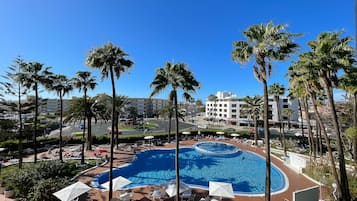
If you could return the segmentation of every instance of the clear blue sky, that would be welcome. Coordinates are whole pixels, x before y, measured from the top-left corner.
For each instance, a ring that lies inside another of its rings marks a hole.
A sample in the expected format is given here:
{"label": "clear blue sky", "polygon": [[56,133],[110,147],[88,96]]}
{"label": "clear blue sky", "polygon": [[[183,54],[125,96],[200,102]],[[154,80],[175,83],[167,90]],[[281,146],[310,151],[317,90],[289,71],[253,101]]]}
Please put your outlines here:
{"label": "clear blue sky", "polygon": [[[209,94],[215,94],[218,90],[234,92],[239,96],[262,94],[261,84],[254,78],[251,64],[241,65],[231,61],[232,41],[244,39],[242,33],[246,28],[253,24],[266,23],[271,20],[276,24],[285,23],[289,25],[287,31],[305,34],[296,41],[302,46],[300,52],[306,49],[306,42],[315,39],[318,34],[323,31],[331,31],[344,30],[346,35],[355,36],[354,15],[354,0],[272,0],[268,1],[258,0],[111,0],[104,1],[94,0],[63,0],[59,1],[37,0],[6,0],[1,2],[0,11],[0,73],[2,74],[18,55],[22,56],[26,61],[37,61],[52,67],[53,72],[73,77],[77,71],[92,71],[98,78],[99,86],[88,95],[106,92],[110,94],[111,89],[109,81],[100,82],[99,71],[91,69],[85,66],[84,62],[89,50],[102,45],[110,41],[121,48],[129,54],[135,65],[128,74],[123,74],[120,80],[116,82],[117,86],[117,93],[133,97],[148,97],[152,90],[149,86],[155,75],[155,71],[158,67],[162,67],[166,61],[183,62],[187,64],[201,84],[201,89],[193,96],[197,99],[205,100]],[[287,80],[284,76],[290,63],[275,64],[269,83],[279,82],[287,86]],[[81,96],[76,89],[70,96]],[[166,98],[168,93],[163,93],[156,97]],[[54,94],[42,93],[42,96],[54,96]]]}

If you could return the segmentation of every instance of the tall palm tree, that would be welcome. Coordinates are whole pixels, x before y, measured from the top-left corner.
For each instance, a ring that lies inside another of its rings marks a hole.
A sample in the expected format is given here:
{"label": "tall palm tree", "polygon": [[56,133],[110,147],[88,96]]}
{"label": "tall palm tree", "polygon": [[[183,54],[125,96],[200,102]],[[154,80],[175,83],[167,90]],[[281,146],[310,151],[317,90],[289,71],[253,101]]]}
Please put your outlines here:
{"label": "tall palm tree", "polygon": [[270,85],[268,91],[269,94],[272,95],[273,95],[274,102],[276,102],[277,108],[277,113],[279,125],[280,131],[280,138],[283,145],[282,126],[281,111],[280,100],[280,96],[284,95],[285,93],[285,89],[284,85],[282,85],[278,83],[273,83],[275,84]]}
{"label": "tall palm tree", "polygon": [[[357,69],[355,68],[354,68],[350,70],[350,72],[344,74],[340,80],[339,83],[339,87],[343,89],[347,92],[352,95],[352,106],[353,110],[352,123],[352,127],[356,129],[357,129]],[[352,136],[352,153],[355,163],[356,169],[357,171],[357,136]]]}
{"label": "tall palm tree", "polygon": [[254,138],[256,147],[258,144],[258,135],[259,131],[258,126],[258,120],[261,115],[263,111],[263,100],[261,96],[257,96],[249,97],[251,96],[247,96],[243,98],[246,104],[242,105],[242,110],[240,111],[244,114],[247,114],[254,118],[253,119],[255,127],[255,133]]}
{"label": "tall palm tree", "polygon": [[[319,35],[317,39],[308,43],[312,50],[306,56],[310,63],[311,67],[317,69],[318,74],[328,100],[331,113],[332,121],[336,133],[337,141],[337,147],[339,164],[340,176],[342,178],[347,178],[342,138],[336,110],[334,100],[333,88],[338,86],[337,72],[341,70],[348,71],[354,62],[354,48],[348,44],[352,41],[352,37],[346,37],[340,38],[341,32],[324,32]],[[341,198],[344,200],[350,200],[351,198],[347,179],[341,179]]]}
{"label": "tall palm tree", "polygon": [[[330,140],[327,134],[325,125],[323,123],[322,118],[320,112],[317,107],[318,105],[317,100],[318,96],[322,96],[323,92],[322,87],[319,81],[318,70],[310,66],[309,59],[305,58],[307,55],[306,53],[299,56],[299,61],[290,66],[289,69],[290,82],[294,81],[295,82],[302,82],[308,97],[309,97],[313,107],[313,110],[317,124],[322,132],[325,140],[331,165],[330,166],[332,172],[335,179],[335,183],[337,184],[338,191],[340,192],[341,185],[340,179],[337,172],[335,161],[332,151]],[[305,110],[308,111],[306,102],[305,104]],[[296,87],[301,87],[301,85],[292,85]]]}
{"label": "tall palm tree", "polygon": [[40,85],[42,85],[47,83],[51,80],[47,78],[51,74],[49,71],[50,67],[48,67],[44,68],[44,65],[38,62],[31,62],[27,63],[24,63],[24,64],[20,66],[21,72],[18,74],[23,83],[23,84],[26,88],[31,89],[35,92],[35,106],[34,127],[33,141],[34,157],[34,163],[38,162],[37,161],[37,139],[38,127],[39,105],[39,93]]}
{"label": "tall palm tree", "polygon": [[[192,98],[190,94],[194,92],[198,89],[200,85],[198,81],[194,77],[192,72],[187,68],[186,64],[182,63],[172,64],[174,63],[167,62],[164,67],[157,69],[155,77],[151,84],[153,90],[150,96],[154,96],[168,87],[170,87],[173,94],[174,106],[175,110],[176,132],[175,136],[176,140],[175,166],[176,172],[176,186],[179,186],[180,181],[179,176],[179,125],[178,102],[177,93],[179,89],[183,90],[183,97],[187,100],[191,100]],[[179,201],[179,188],[177,188],[176,195],[176,201]]]}
{"label": "tall palm tree", "polygon": [[308,141],[310,149],[309,148],[310,161],[311,159],[312,154],[314,154],[314,161],[316,158],[316,153],[314,144],[314,139],[313,137],[311,124],[309,112],[308,94],[307,89],[305,89],[304,83],[298,76],[294,76],[293,72],[294,73],[292,68],[289,68],[289,73],[286,75],[290,76],[289,84],[290,86],[289,90],[290,92],[289,97],[298,99],[301,122],[301,133],[304,134],[304,128],[302,110],[304,109],[305,112],[308,131]]}
{"label": "tall palm tree", "polygon": [[[83,91],[84,95],[83,97],[84,101],[84,107],[80,109],[84,110],[83,111],[83,131],[82,138],[81,159],[81,164],[84,164],[84,151],[85,141],[86,119],[88,110],[87,101],[87,93],[89,89],[92,90],[96,87],[97,83],[96,82],[96,78],[93,76],[91,76],[91,73],[87,71],[79,71],[76,73],[78,77],[73,78],[73,83],[76,88],[78,88],[80,92]],[[91,138],[92,140],[91,131],[91,122],[88,122],[87,140],[87,150],[91,150]]]}
{"label": "tall palm tree", "polygon": [[268,87],[267,82],[272,70],[272,61],[280,61],[285,60],[288,56],[294,52],[298,45],[291,40],[298,35],[296,34],[292,34],[285,31],[286,25],[281,24],[279,25],[274,25],[271,21],[265,25],[261,24],[252,26],[242,33],[246,36],[246,41],[237,41],[233,43],[232,60],[243,63],[248,62],[252,58],[256,61],[253,67],[254,75],[263,85],[264,97],[264,131],[266,155],[266,169],[265,192],[265,197],[266,201],[271,201],[271,177],[270,142],[268,114]]}
{"label": "tall palm tree", "polygon": [[18,116],[18,135],[19,167],[21,170],[23,159],[22,155],[23,149],[22,143],[23,133],[23,125],[22,114],[26,107],[21,99],[22,96],[27,94],[27,90],[23,87],[22,80],[19,80],[20,66],[25,64],[21,57],[16,57],[14,64],[9,67],[9,71],[5,72],[4,79],[6,79],[2,82],[0,84],[1,95],[6,94],[17,98],[17,103],[5,101],[2,96],[0,106],[1,110],[12,112],[16,112]]}
{"label": "tall palm tree", "polygon": [[57,74],[55,74],[50,76],[51,83],[46,86],[49,90],[55,91],[59,97],[60,101],[60,123],[59,142],[59,159],[62,163],[63,161],[63,156],[62,152],[63,152],[62,148],[63,144],[62,139],[63,116],[63,96],[73,90],[73,88],[72,83],[68,80],[66,76]]}
{"label": "tall palm tree", "polygon": [[[133,65],[133,62],[127,58],[129,56],[121,48],[114,46],[111,42],[102,47],[90,51],[87,57],[86,61],[86,65],[93,68],[100,69],[101,71],[101,80],[108,78],[109,75],[110,77],[112,88],[112,97],[116,97],[115,84],[114,76],[119,80],[121,73],[128,71]],[[110,157],[109,188],[109,201],[112,197],[112,191],[113,193],[112,182],[113,176],[112,172],[113,166],[114,132],[113,131],[111,134],[111,148]],[[115,129],[115,125],[117,124],[115,116],[116,111],[116,98],[112,98],[112,123],[111,130],[114,131]]]}

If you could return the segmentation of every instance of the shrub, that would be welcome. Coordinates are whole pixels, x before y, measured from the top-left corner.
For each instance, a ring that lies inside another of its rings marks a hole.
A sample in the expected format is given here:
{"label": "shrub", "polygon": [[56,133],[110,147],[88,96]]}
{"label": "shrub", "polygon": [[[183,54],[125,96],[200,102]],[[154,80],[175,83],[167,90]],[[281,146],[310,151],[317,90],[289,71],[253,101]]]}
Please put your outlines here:
{"label": "shrub", "polygon": [[52,194],[55,192],[69,185],[70,185],[70,183],[67,179],[61,178],[51,178],[47,179],[43,179],[38,182],[37,183],[31,190],[26,199],[22,200],[25,201],[37,201],[41,200],[52,201],[57,201],[58,199]]}
{"label": "shrub", "polygon": [[[35,164],[31,164],[25,165],[23,169],[14,169],[6,174],[3,179],[5,183],[6,188],[13,188],[16,197],[20,198],[24,198],[28,197],[29,193],[34,192],[40,193],[43,189],[42,188],[44,186],[49,185],[46,180],[52,179],[54,181],[60,179],[68,180],[69,177],[73,176],[77,173],[75,170],[76,168],[74,164],[62,163],[58,161],[51,161],[47,162],[42,162]],[[39,183],[43,186],[40,188],[36,189]]]}

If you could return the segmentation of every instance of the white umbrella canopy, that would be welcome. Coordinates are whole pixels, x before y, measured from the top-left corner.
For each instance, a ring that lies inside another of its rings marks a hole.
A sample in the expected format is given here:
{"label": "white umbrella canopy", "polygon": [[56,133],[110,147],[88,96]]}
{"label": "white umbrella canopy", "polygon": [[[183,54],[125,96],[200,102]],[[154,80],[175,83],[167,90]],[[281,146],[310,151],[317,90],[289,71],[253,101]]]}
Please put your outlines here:
{"label": "white umbrella canopy", "polygon": [[[165,184],[164,188],[166,192],[169,196],[170,197],[172,197],[176,195],[176,180],[172,180],[170,181],[166,184]],[[190,187],[186,184],[185,183],[180,181],[179,188],[179,193],[181,193],[186,191],[190,189]]]}
{"label": "white umbrella canopy", "polygon": [[215,133],[219,135],[224,135],[226,133],[219,131]]}
{"label": "white umbrella canopy", "polygon": [[209,195],[212,196],[225,197],[230,198],[234,198],[234,195],[232,185],[231,183],[219,182],[209,181]]}
{"label": "white umbrella canopy", "polygon": [[154,138],[154,136],[145,136],[144,139],[148,139],[149,140]]}
{"label": "white umbrella canopy", "polygon": [[61,200],[62,201],[71,201],[75,199],[81,195],[85,193],[91,189],[89,186],[79,181],[75,183],[60,190],[52,194]]}
{"label": "white umbrella canopy", "polygon": [[188,131],[185,131],[181,133],[184,135],[190,135],[192,133]]}
{"label": "white umbrella canopy", "polygon": [[[126,178],[121,176],[118,177],[114,179],[113,180],[113,191],[120,190],[127,185],[131,184],[132,182]],[[104,183],[103,182],[102,187],[104,187],[104,188],[109,190],[109,181]]]}
{"label": "white umbrella canopy", "polygon": [[231,135],[232,137],[236,137],[240,136],[240,135],[236,133],[232,133]]}

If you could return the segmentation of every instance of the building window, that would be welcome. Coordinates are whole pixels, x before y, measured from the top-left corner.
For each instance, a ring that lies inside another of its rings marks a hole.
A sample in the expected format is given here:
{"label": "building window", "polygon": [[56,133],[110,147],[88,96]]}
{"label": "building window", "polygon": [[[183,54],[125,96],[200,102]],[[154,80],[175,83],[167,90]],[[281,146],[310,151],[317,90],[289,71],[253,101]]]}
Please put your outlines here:
{"label": "building window", "polygon": [[225,119],[227,116],[225,113],[224,115]]}
{"label": "building window", "polygon": [[219,104],[219,107],[222,107],[222,104]]}
{"label": "building window", "polygon": [[224,104],[224,107],[227,107],[227,104]]}
{"label": "building window", "polygon": [[287,105],[283,105],[283,108],[289,108],[289,106]]}
{"label": "building window", "polygon": [[227,112],[227,109],[224,109],[224,112]]}
{"label": "building window", "polygon": [[232,115],[232,118],[237,118],[237,116],[236,115]]}
{"label": "building window", "polygon": [[232,113],[236,113],[236,109],[232,109]]}
{"label": "building window", "polygon": [[288,99],[283,99],[283,102],[286,103],[288,102]]}
{"label": "building window", "polygon": [[236,106],[236,104],[232,104],[232,108],[235,108]]}

